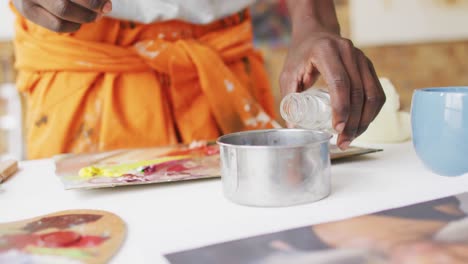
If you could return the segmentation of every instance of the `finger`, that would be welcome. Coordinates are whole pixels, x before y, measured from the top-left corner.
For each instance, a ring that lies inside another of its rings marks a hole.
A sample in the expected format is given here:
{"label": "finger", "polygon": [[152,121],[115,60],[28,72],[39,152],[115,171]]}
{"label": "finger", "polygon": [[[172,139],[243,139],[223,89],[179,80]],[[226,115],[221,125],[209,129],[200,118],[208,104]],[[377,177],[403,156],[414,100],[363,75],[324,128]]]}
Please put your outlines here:
{"label": "finger", "polygon": [[369,125],[374,119],[377,113],[379,112],[385,101],[385,96],[383,90],[379,81],[372,72],[369,64],[367,59],[363,53],[359,52],[358,58],[361,75],[363,81],[364,89],[364,104],[360,123],[358,131],[356,136],[360,135],[367,129]]}
{"label": "finger", "polygon": [[69,0],[83,7],[96,12],[99,13],[109,13],[112,9],[112,2],[108,0]]}
{"label": "finger", "polygon": [[279,81],[281,93],[283,97],[290,93],[301,91],[302,83],[300,79],[301,74],[296,71],[299,69],[304,69],[303,64],[303,63],[296,64],[294,67],[291,67],[289,63],[286,63],[282,72],[280,75],[280,79]]}
{"label": "finger", "polygon": [[297,86],[297,82],[295,85],[294,82],[294,77],[291,76],[293,76],[292,73],[287,70],[283,70],[281,74],[280,73],[280,78],[279,80],[281,96],[283,97],[290,93],[294,92],[295,90],[294,86]]}
{"label": "finger", "polygon": [[317,80],[319,76],[319,73],[317,69],[312,65],[311,64],[310,69],[307,69],[302,79],[302,84],[300,88],[299,92],[301,92],[310,88],[314,85]]}
{"label": "finger", "polygon": [[320,72],[329,88],[329,93],[331,98],[331,102],[333,121],[333,127],[338,133],[342,133],[344,129],[349,116],[350,102],[350,80],[341,60],[338,50],[334,42],[330,40],[327,40],[321,45],[319,50],[316,53],[313,59],[312,63]]}
{"label": "finger", "polygon": [[81,24],[84,23],[89,23],[93,21],[97,18],[98,13],[67,0],[44,0],[40,1],[40,5],[51,13],[55,16],[67,21]]}
{"label": "finger", "polygon": [[286,125],[286,127],[291,129],[296,128],[294,124],[287,122]]}
{"label": "finger", "polygon": [[377,100],[378,98],[380,101],[380,105],[374,115],[374,116],[371,121],[372,122],[379,113],[386,101],[386,96],[382,86],[379,80],[378,74],[377,74],[374,66],[372,62],[366,57],[366,60],[369,67],[371,73],[374,79],[375,81],[376,79],[376,84],[378,87],[379,92]]}
{"label": "finger", "polygon": [[359,127],[363,106],[363,98],[364,94],[363,90],[363,86],[359,69],[359,65],[357,59],[357,50],[351,41],[345,39],[340,41],[339,46],[341,58],[350,79],[350,110],[348,119],[344,130],[338,139],[338,145],[345,150],[355,138]]}
{"label": "finger", "polygon": [[297,90],[295,91],[300,92],[302,92],[306,90],[307,88],[305,86],[304,81],[300,81],[297,86]]}
{"label": "finger", "polygon": [[44,8],[40,6],[32,3],[29,7],[24,9],[26,17],[35,23],[40,25],[52,31],[57,32],[75,32],[80,28],[80,24],[64,20],[54,15]]}

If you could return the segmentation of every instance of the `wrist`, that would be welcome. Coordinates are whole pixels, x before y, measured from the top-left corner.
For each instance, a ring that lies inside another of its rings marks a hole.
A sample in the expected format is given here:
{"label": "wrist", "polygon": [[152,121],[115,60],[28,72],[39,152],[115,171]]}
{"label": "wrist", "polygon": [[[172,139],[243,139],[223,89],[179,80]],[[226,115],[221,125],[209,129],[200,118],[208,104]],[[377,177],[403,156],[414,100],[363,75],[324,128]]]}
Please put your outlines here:
{"label": "wrist", "polygon": [[292,35],[295,36],[301,36],[305,34],[317,33],[319,32],[326,33],[330,33],[338,35],[342,35],[340,33],[340,26],[338,22],[334,23],[324,23],[314,18],[305,17],[295,23],[296,25],[292,27]]}
{"label": "wrist", "polygon": [[292,33],[300,35],[315,32],[328,32],[340,35],[340,26],[337,17],[333,0],[289,0],[287,2],[292,24]]}

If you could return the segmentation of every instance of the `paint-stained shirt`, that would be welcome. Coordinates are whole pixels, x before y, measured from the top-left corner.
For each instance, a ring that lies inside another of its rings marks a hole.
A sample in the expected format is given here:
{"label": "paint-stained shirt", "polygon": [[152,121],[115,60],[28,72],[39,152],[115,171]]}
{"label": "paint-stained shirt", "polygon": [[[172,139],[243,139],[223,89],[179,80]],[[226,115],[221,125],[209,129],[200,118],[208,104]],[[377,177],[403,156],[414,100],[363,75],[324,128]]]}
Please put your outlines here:
{"label": "paint-stained shirt", "polygon": [[216,20],[237,12],[247,7],[252,4],[254,0],[170,0],[112,0],[113,9],[109,15],[115,18],[144,23],[148,23],[176,19],[197,24],[204,24],[212,22]]}

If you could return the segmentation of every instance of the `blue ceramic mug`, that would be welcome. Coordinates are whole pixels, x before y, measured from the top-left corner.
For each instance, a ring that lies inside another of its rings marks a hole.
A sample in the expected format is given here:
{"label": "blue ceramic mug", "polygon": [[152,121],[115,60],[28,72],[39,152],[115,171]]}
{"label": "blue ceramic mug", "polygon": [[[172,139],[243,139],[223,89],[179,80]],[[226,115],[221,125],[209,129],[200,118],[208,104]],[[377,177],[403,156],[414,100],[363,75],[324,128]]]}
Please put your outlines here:
{"label": "blue ceramic mug", "polygon": [[468,87],[443,87],[439,88],[430,88],[417,90],[413,93],[411,115],[412,123],[413,143],[417,154],[426,166],[434,172],[440,175],[449,176],[456,176],[468,173]]}

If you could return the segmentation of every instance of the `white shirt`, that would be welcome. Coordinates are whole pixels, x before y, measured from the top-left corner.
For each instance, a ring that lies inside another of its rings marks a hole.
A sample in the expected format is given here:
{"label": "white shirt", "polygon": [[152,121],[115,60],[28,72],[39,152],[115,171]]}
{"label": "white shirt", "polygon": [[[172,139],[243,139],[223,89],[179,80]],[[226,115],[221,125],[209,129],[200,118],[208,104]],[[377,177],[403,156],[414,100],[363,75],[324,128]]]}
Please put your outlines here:
{"label": "white shirt", "polygon": [[109,14],[109,16],[120,19],[129,20],[137,22],[146,23],[176,19],[198,24],[205,24],[237,12],[247,7],[252,4],[255,0],[112,0],[112,10]]}

